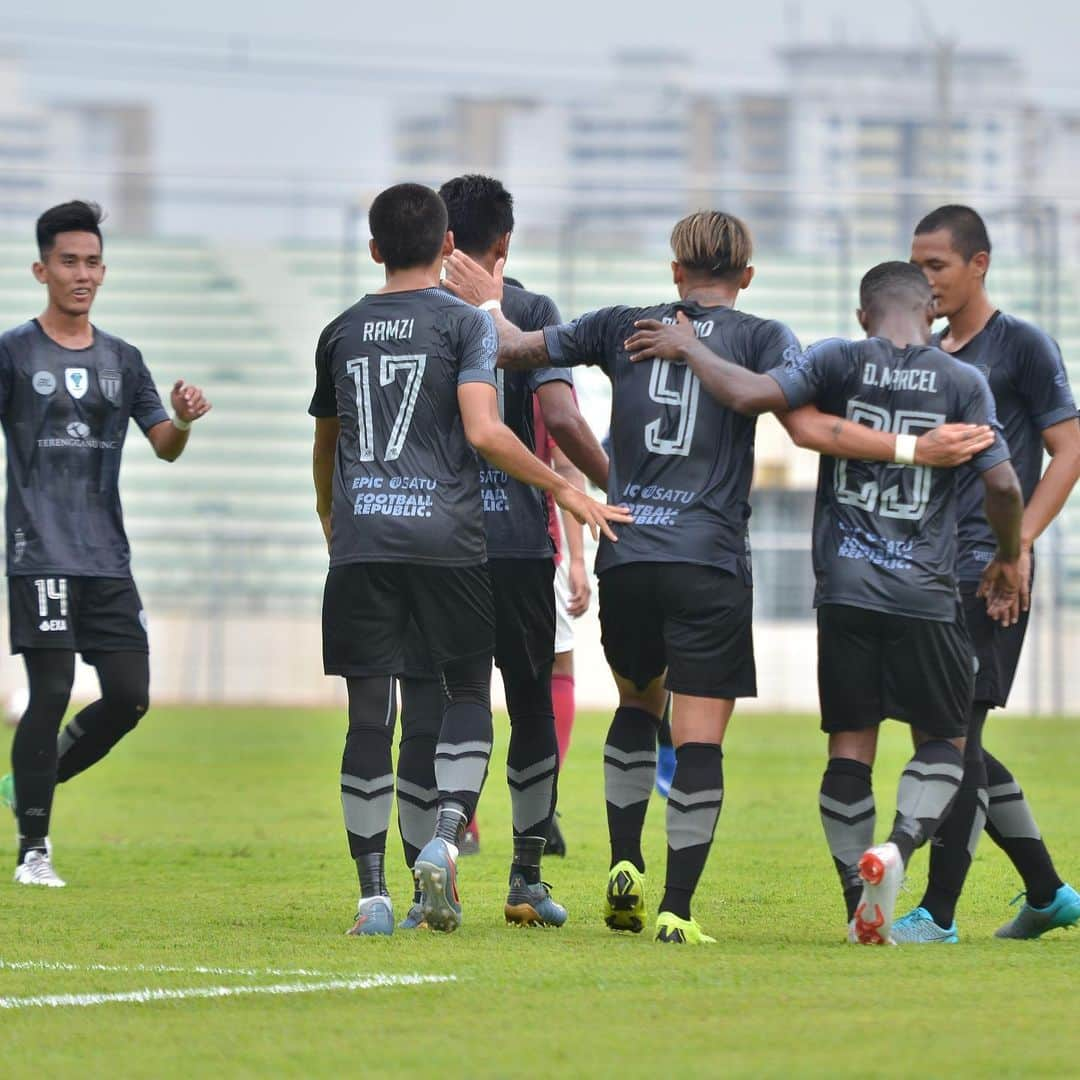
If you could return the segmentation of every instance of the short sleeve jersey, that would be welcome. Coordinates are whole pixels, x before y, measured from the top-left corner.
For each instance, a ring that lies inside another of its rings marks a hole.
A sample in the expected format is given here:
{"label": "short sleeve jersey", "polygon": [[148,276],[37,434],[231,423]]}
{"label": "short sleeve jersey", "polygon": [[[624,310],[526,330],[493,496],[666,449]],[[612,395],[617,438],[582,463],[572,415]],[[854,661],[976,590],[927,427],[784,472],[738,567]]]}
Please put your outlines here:
{"label": "short sleeve jersey", "polygon": [[478,457],[466,440],[457,397],[458,385],[474,381],[495,386],[496,333],[490,316],[437,288],[367,295],[324,328],[316,350],[316,384],[309,411],[314,417],[338,417],[341,425],[333,477],[331,566],[360,562],[406,562],[465,567],[486,561]]}
{"label": "short sleeve jersey", "polygon": [[714,566],[751,582],[748,525],[750,515],[749,492],[753,472],[755,420],[731,411],[702,390],[699,380],[685,364],[660,359],[632,364],[623,345],[639,319],[673,322],[681,309],[693,323],[697,336],[718,354],[755,372],[764,372],[780,364],[787,353],[798,354],[798,341],[786,326],[726,307],[705,307],[690,301],[645,308],[613,307],[587,314],[571,323],[544,330],[551,363],[565,365],[596,364],[608,375],[612,385],[611,457],[609,501],[631,508],[634,524],[620,526],[616,545],[601,538],[596,567],[598,573],[619,565],[637,562],[682,562]]}
{"label": "short sleeve jersey", "polygon": [[144,432],[169,418],[138,348],[95,327],[91,347],[70,350],[53,341],[34,319],[0,335],[0,408],[7,450],[6,537],[7,574],[20,576],[43,574],[123,578],[130,574],[130,549],[124,528],[118,486],[121,456],[130,419],[134,419]]}
{"label": "short sleeve jersey", "polygon": [[[553,550],[548,532],[546,506],[542,493],[481,460],[481,487],[483,496],[488,558],[552,558]],[[533,409],[536,390],[545,383],[560,381],[572,384],[572,374],[565,368],[552,367],[522,372],[499,369],[496,374],[501,418],[527,447],[533,449],[535,437]],[[501,306],[507,318],[522,330],[534,331],[561,322],[556,305],[548,297],[506,284]]]}
{"label": "short sleeve jersey", "polygon": [[[815,605],[840,604],[946,622],[954,621],[957,613],[956,559],[959,470],[821,457],[814,524],[813,553],[816,582]],[[791,409],[813,402],[824,412],[843,416],[878,430],[917,435],[948,421],[993,425],[997,431],[995,441],[969,464],[975,476],[1009,459],[1009,452],[995,418],[993,401],[986,380],[975,370],[934,347],[912,346],[902,349],[879,337],[857,342],[834,339],[823,341],[769,374],[777,381]]]}
{"label": "short sleeve jersey", "polygon": [[[997,311],[981,332],[953,356],[980,371],[987,378],[1026,504],[1041,478],[1043,457],[1042,430],[1078,415],[1058,345],[1048,335],[1028,322]],[[982,487],[973,471],[963,468],[959,475],[959,577],[966,586],[977,582],[993,555],[996,544],[984,513]]]}

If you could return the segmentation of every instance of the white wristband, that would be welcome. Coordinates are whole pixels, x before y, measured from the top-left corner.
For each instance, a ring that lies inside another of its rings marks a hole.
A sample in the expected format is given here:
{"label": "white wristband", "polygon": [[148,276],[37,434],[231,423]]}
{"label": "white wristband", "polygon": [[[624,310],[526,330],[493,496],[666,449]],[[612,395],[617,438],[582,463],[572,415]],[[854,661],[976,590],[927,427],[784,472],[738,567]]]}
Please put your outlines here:
{"label": "white wristband", "polygon": [[909,434],[898,434],[896,438],[894,456],[894,462],[905,465],[914,465],[916,451],[917,437]]}
{"label": "white wristband", "polygon": [[189,430],[192,426],[192,422],[183,420],[174,412],[172,419],[172,423],[178,430],[185,431]]}
{"label": "white wristband", "polygon": [[479,309],[484,311],[501,310],[501,301],[496,299],[489,299],[478,305]]}

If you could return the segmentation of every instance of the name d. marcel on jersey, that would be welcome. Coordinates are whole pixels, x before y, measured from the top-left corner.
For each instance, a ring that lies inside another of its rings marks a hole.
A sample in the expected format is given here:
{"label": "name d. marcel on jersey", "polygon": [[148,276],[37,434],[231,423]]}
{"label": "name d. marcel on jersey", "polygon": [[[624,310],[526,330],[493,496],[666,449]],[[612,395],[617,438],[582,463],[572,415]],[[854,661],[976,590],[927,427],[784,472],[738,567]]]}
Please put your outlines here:
{"label": "name d. marcel on jersey", "polygon": [[884,389],[918,391],[929,393],[936,393],[936,371],[923,369],[891,369],[886,366],[879,370],[875,363],[867,363],[864,368],[862,381],[864,385],[879,387]]}

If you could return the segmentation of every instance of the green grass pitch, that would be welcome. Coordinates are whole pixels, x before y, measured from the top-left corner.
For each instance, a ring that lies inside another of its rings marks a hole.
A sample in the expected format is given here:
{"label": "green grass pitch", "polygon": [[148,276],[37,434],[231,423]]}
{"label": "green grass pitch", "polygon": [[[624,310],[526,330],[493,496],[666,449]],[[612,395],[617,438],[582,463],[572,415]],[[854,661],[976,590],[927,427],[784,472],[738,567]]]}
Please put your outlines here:
{"label": "green grass pitch", "polygon": [[[798,1076],[1070,1075],[1080,1067],[1075,1011],[1080,934],[1060,931],[1032,944],[992,939],[1019,887],[1004,857],[984,839],[960,915],[960,946],[886,949],[846,946],[838,886],[818,822],[815,797],[825,750],[813,717],[736,716],[726,741],[726,802],[694,913],[720,944],[683,950],[608,932],[598,916],[607,867],[600,757],[606,717],[581,714],[562,784],[561,806],[570,855],[547,862],[545,875],[571,914],[562,931],[509,929],[501,918],[508,853],[508,799],[502,775],[507,730],[497,720],[495,763],[481,807],[482,852],[460,866],[465,925],[455,936],[399,933],[388,939],[346,939],[357,888],[345,845],[336,782],[345,720],[333,711],[158,709],[110,759],[60,791],[52,835],[67,890],[31,890],[0,884],[0,1074],[108,1076],[589,1076]],[[992,719],[988,743],[1025,784],[1065,877],[1080,879],[1080,831],[1075,791],[1080,725],[1072,721]],[[880,836],[886,827],[906,746],[904,728],[888,724],[876,773]],[[650,899],[655,905],[663,875],[663,804],[655,799],[646,825]],[[400,918],[411,894],[395,831],[390,834],[389,876]],[[927,859],[919,852],[899,911],[918,902]],[[454,976],[455,983],[371,985],[373,976]],[[77,1002],[57,1009],[14,1003],[69,994]],[[93,1001],[140,990],[164,999]]]}

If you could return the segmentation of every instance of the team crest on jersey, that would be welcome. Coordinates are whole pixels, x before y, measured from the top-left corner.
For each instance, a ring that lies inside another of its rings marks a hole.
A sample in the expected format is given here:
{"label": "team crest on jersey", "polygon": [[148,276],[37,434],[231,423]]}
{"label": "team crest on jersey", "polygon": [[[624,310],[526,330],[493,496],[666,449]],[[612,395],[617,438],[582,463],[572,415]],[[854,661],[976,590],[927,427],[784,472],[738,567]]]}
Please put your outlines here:
{"label": "team crest on jersey", "polygon": [[57,386],[57,382],[55,376],[49,371],[42,370],[35,372],[32,378],[32,384],[33,388],[39,395],[48,396],[54,393]]}
{"label": "team crest on jersey", "polygon": [[98,380],[103,396],[112,404],[117,406],[121,403],[122,383],[122,371],[115,369],[105,369],[98,372]]}
{"label": "team crest on jersey", "polygon": [[88,388],[88,370],[84,367],[65,369],[65,387],[72,398],[79,399],[84,397]]}

